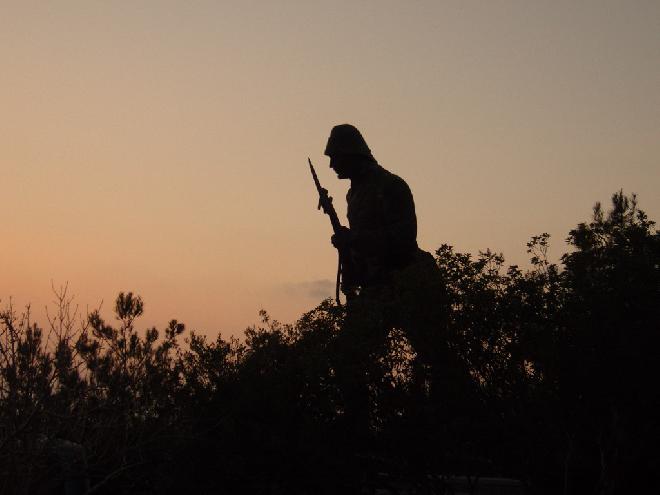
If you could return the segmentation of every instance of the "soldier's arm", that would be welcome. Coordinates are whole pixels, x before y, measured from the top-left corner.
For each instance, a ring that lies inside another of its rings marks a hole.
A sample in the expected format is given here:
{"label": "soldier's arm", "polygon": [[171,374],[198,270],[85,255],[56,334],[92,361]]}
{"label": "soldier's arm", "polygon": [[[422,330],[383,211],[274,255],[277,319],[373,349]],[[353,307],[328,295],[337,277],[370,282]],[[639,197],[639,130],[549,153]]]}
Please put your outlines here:
{"label": "soldier's arm", "polygon": [[384,221],[383,225],[376,228],[360,232],[353,241],[353,245],[363,253],[368,254],[384,253],[388,255],[394,255],[408,252],[416,246],[417,225],[414,202],[411,191],[406,183],[398,177],[394,176],[384,187],[380,198]]}

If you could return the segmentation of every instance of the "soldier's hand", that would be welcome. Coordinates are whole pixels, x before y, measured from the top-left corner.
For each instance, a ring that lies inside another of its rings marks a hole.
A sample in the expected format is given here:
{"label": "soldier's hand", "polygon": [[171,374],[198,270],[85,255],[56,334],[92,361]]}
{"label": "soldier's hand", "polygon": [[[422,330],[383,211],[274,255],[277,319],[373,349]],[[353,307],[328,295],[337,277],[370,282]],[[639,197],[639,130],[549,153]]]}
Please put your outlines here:
{"label": "soldier's hand", "polygon": [[347,248],[350,246],[353,239],[353,233],[350,229],[346,227],[342,227],[342,229],[331,237],[331,242],[334,247],[340,250]]}

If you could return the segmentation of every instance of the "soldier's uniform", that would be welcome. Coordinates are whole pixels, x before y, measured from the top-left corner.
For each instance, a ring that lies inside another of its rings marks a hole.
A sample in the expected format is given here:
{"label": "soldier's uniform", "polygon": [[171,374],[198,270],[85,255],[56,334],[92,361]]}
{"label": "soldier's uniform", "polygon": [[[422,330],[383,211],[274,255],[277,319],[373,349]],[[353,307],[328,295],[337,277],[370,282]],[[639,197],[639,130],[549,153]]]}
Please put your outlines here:
{"label": "soldier's uniform", "polygon": [[355,266],[354,278],[351,282],[361,287],[366,287],[381,283],[387,283],[393,272],[404,268],[412,263],[418,249],[416,240],[417,226],[413,199],[409,187],[401,178],[374,164],[366,169],[360,177],[354,178],[347,196],[347,215],[353,236],[350,252],[350,260]]}
{"label": "soldier's uniform", "polygon": [[360,133],[353,126],[344,125],[333,128],[326,150],[327,155],[343,153],[363,156],[359,171],[351,174],[351,187],[347,195],[347,212],[350,234],[343,270],[343,290],[347,297],[347,316],[339,342],[340,350],[345,359],[343,372],[339,376],[347,402],[347,412],[362,417],[356,421],[363,424],[369,407],[365,381],[365,364],[371,359],[373,350],[381,349],[391,329],[396,328],[403,330],[420,361],[426,365],[436,361],[443,346],[440,340],[443,314],[443,287],[438,268],[432,255],[419,249],[416,241],[417,223],[412,193],[404,180],[377,164]]}
{"label": "soldier's uniform", "polygon": [[[376,339],[384,338],[383,333],[394,327],[404,329],[416,352],[423,358],[429,353],[439,332],[437,326],[441,324],[442,286],[438,270],[432,255],[418,248],[416,239],[417,226],[414,202],[410,189],[404,180],[374,163],[358,178],[354,178],[347,196],[348,207],[347,212],[352,239],[349,255],[350,264],[345,267],[348,303],[349,319],[359,318],[363,333],[365,326],[373,327]],[[351,285],[357,288],[359,295],[355,295],[350,289]]]}

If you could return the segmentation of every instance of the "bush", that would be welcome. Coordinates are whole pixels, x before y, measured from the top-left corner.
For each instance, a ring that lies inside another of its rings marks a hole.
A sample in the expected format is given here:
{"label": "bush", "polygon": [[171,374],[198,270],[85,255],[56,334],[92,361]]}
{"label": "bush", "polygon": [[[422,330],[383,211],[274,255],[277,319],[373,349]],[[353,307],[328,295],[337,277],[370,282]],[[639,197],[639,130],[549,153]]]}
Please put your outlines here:
{"label": "bush", "polygon": [[[327,493],[368,487],[381,471],[411,489],[430,489],[433,476],[453,474],[507,476],[522,479],[531,493],[621,493],[657,485],[660,398],[657,367],[659,333],[657,311],[660,276],[660,236],[635,201],[619,192],[613,196],[612,209],[606,213],[596,204],[591,222],[579,224],[568,236],[569,252],[562,257],[562,268],[547,261],[549,235],[534,236],[528,244],[532,268],[505,267],[503,256],[486,250],[474,258],[443,244],[435,254],[446,295],[442,322],[437,322],[446,354],[437,353],[435,363],[420,362],[400,328],[392,328],[363,365],[371,422],[356,436],[345,418],[352,405],[338,378],[350,365],[338,344],[346,311],[327,299],[292,325],[281,324],[262,312],[262,325],[247,329],[243,340],[218,338],[212,342],[193,332],[180,344],[186,327],[174,319],[162,334],[155,327],[139,333],[135,325],[145,306],[140,296],[120,292],[115,305],[116,325],[108,325],[96,310],[81,320],[66,287],[55,291],[58,302],[45,330],[31,321],[29,308],[20,316],[10,304],[0,312],[0,492],[5,493],[50,493],[77,488],[98,493],[164,493],[182,491],[237,493]],[[452,388],[436,388],[434,379],[453,380]],[[460,367],[467,375],[451,374]]]}

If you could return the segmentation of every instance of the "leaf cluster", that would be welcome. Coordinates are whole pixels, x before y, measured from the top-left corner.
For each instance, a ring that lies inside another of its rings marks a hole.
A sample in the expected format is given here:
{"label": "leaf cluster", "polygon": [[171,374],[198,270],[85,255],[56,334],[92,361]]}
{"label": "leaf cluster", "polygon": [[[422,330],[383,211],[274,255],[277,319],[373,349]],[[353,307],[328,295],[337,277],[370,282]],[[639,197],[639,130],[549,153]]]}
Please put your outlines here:
{"label": "leaf cluster", "polygon": [[[506,266],[503,255],[486,250],[474,257],[442,244],[435,257],[444,293],[440,299],[419,293],[417,305],[438,305],[440,318],[429,326],[437,330],[442,348],[430,362],[420,360],[406,330],[393,325],[357,369],[347,356],[346,345],[364,345],[369,340],[347,340],[344,330],[346,310],[327,299],[292,324],[282,324],[263,311],[261,324],[247,329],[242,339],[206,338],[173,319],[164,330],[136,328],[145,303],[134,293],[120,293],[114,304],[115,322],[104,321],[99,310],[81,316],[66,286],[55,290],[55,306],[44,329],[31,321],[29,307],[20,315],[10,302],[0,313],[0,493],[51,493],[70,489],[76,478],[89,493],[164,493],[193,490],[202,493],[330,493],[383,488],[383,472],[389,485],[412,492],[442,492],[444,475],[505,476],[521,479],[530,493],[622,493],[657,484],[660,394],[657,366],[660,343],[657,313],[660,291],[660,236],[633,197],[617,192],[607,213],[597,203],[591,222],[581,223],[568,234],[569,249],[559,265],[549,262],[549,234],[534,236],[527,245],[532,267]],[[356,372],[367,385],[370,424],[357,433],[347,422],[347,413],[353,405],[340,379]]]}

